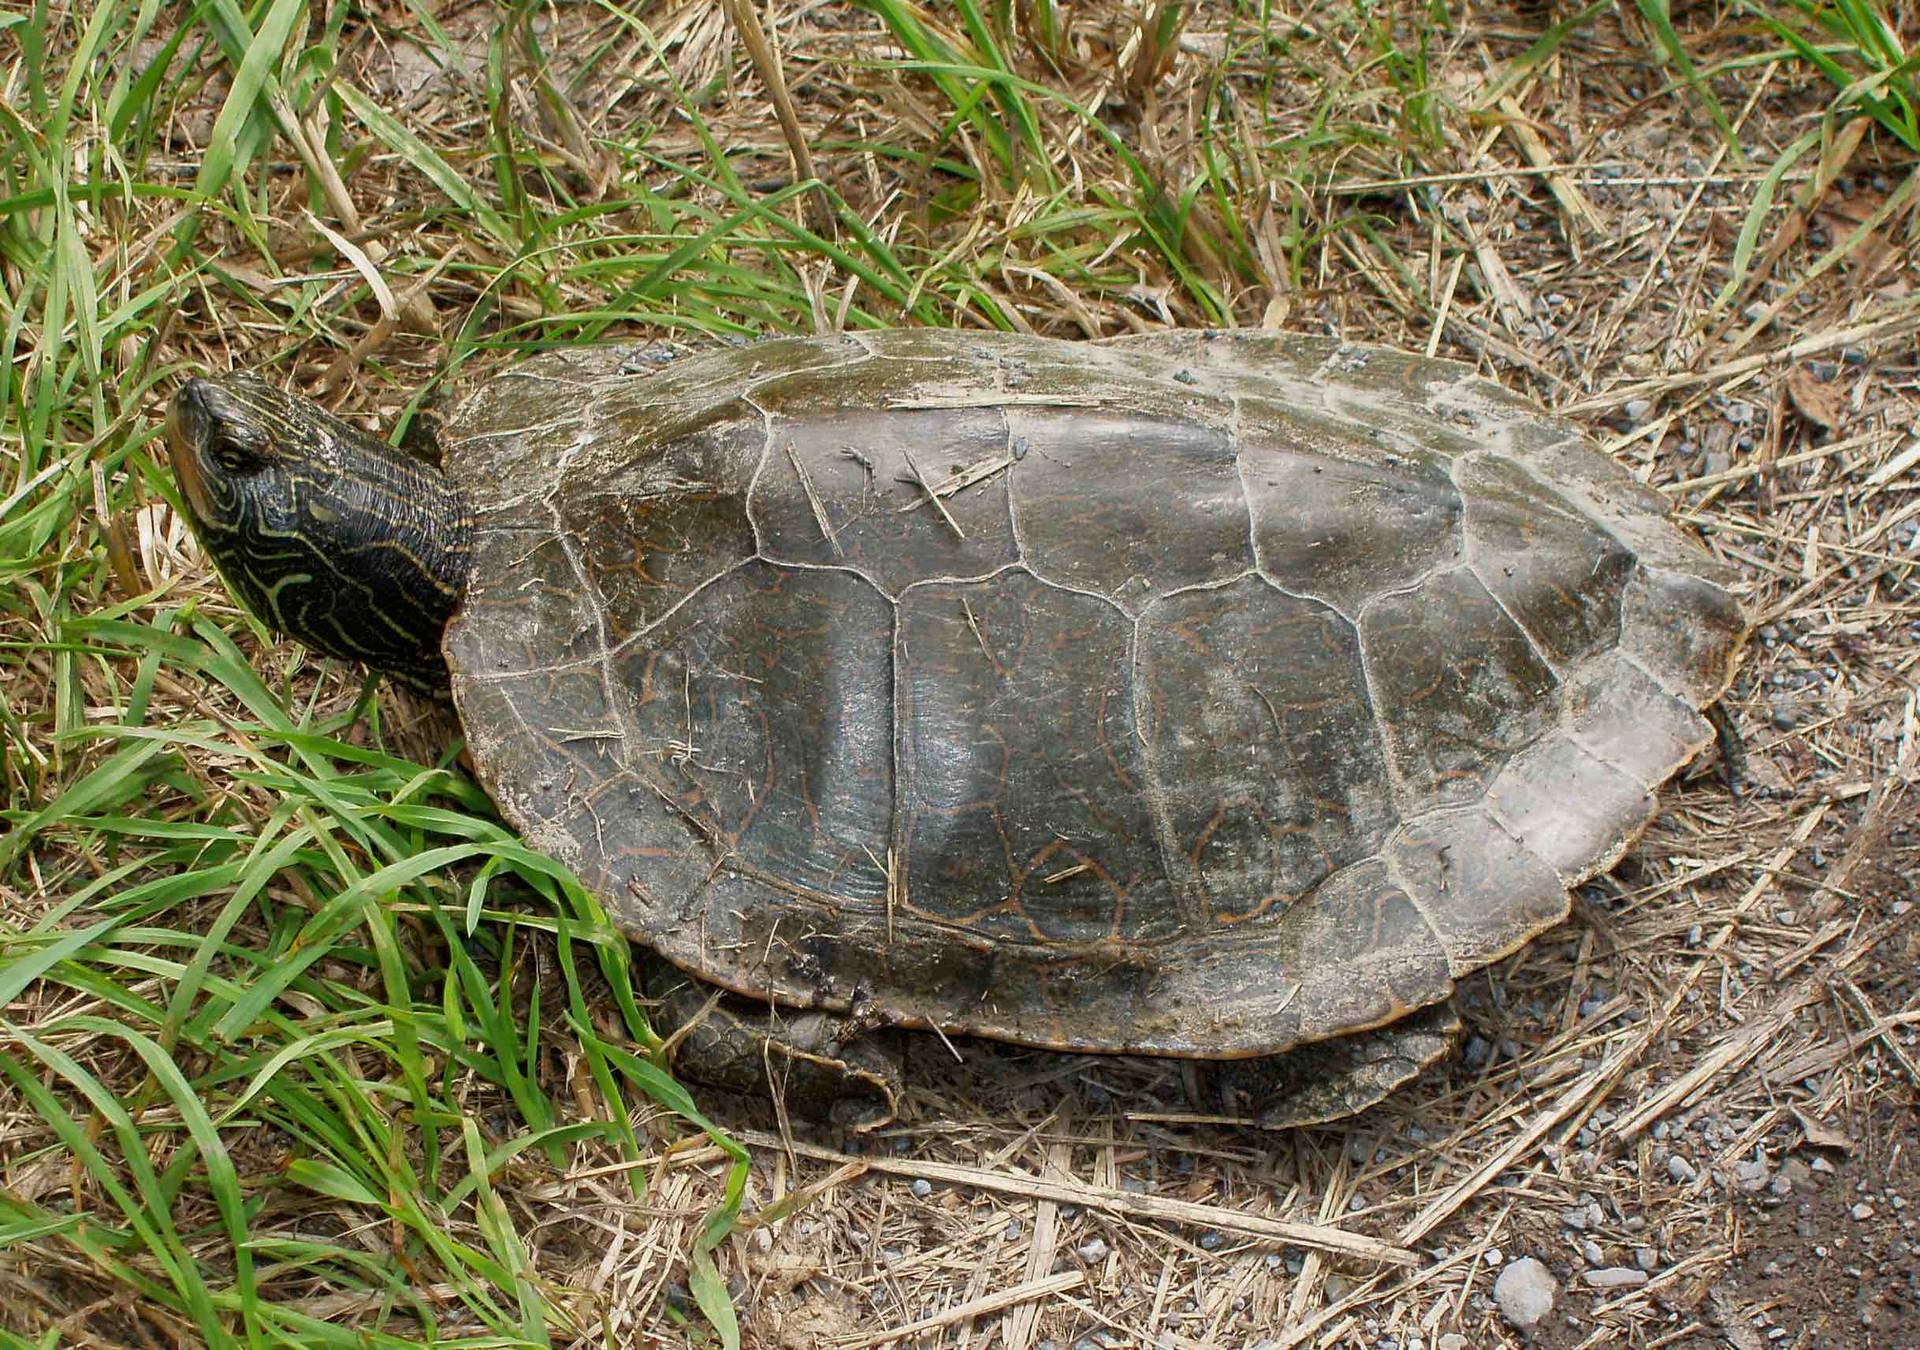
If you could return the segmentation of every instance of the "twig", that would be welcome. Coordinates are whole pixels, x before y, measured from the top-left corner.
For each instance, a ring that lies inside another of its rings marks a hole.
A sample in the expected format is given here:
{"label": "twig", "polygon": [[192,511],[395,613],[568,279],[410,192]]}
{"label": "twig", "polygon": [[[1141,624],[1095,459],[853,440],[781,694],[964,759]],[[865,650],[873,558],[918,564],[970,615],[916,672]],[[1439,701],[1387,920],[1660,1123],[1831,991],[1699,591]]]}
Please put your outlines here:
{"label": "twig", "polygon": [[836,557],[844,556],[844,551],[831,524],[823,502],[816,489],[809,472],[790,442],[786,448],[787,455],[798,477],[822,535]]}
{"label": "twig", "polygon": [[[863,1159],[873,1171],[1092,1208],[1145,1220],[1161,1220],[1214,1228],[1408,1268],[1420,1265],[1422,1258],[1412,1250],[1329,1225],[1272,1218],[1204,1204],[1075,1182],[1069,1183],[926,1160],[876,1157]],[[849,1155],[795,1141],[794,1154],[838,1165],[851,1160]],[[754,1147],[785,1149],[778,1136],[763,1131],[740,1131],[736,1136]]]}
{"label": "twig", "polygon": [[965,539],[965,532],[946,507],[924,472],[920,469],[910,450],[902,446],[902,454],[917,483],[927,494],[926,501],[931,502],[940,515],[959,538]]}
{"label": "twig", "polygon": [[879,1332],[830,1338],[829,1343],[850,1350],[866,1350],[908,1337],[940,1329],[977,1316],[1074,1289],[1085,1283],[1085,1271],[1070,1270],[1052,1274],[958,1304],[930,1317]]}

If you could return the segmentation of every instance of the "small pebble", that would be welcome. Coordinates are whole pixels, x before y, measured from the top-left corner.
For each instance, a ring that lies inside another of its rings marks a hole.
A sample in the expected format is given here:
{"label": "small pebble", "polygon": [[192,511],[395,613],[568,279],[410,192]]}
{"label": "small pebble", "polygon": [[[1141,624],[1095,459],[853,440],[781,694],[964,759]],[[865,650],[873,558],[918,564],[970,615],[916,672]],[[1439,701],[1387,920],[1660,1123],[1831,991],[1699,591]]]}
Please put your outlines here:
{"label": "small pebble", "polygon": [[1864,1202],[1854,1205],[1850,1213],[1856,1221],[1865,1221],[1873,1218],[1876,1210],[1870,1205]]}
{"label": "small pebble", "polygon": [[1586,1271],[1583,1278],[1588,1287],[1600,1289],[1612,1289],[1636,1287],[1647,1284],[1650,1277],[1646,1271],[1632,1268],[1616,1267]]}
{"label": "small pebble", "polygon": [[1448,1333],[1440,1337],[1436,1343],[1436,1350],[1470,1350],[1470,1343],[1466,1337],[1458,1333]]}
{"label": "small pebble", "polygon": [[1667,1159],[1667,1171],[1676,1182],[1687,1183],[1694,1181],[1698,1175],[1697,1168],[1683,1156],[1676,1154]]}
{"label": "small pebble", "polygon": [[1201,1234],[1198,1240],[1200,1245],[1204,1250],[1211,1251],[1216,1250],[1225,1244],[1226,1238],[1219,1230],[1209,1229]]}
{"label": "small pebble", "polygon": [[1495,1281],[1493,1292],[1495,1302],[1508,1322],[1523,1331],[1543,1321],[1552,1311],[1557,1285],[1549,1270],[1535,1258],[1525,1257],[1510,1263]]}
{"label": "small pebble", "polygon": [[1576,1208],[1562,1211],[1561,1220],[1564,1226],[1575,1231],[1586,1231],[1588,1224],[1585,1209]]}
{"label": "small pebble", "polygon": [[910,1184],[909,1188],[910,1192],[915,1198],[924,1199],[930,1195],[932,1190],[931,1182],[923,1178],[916,1178]]}
{"label": "small pebble", "polygon": [[1659,1265],[1659,1257],[1657,1251],[1650,1247],[1640,1247],[1635,1250],[1635,1263],[1641,1270],[1651,1273],[1657,1270]]}
{"label": "small pebble", "polygon": [[1583,1241],[1581,1245],[1582,1254],[1589,1265],[1597,1267],[1605,1265],[1606,1259],[1602,1248],[1599,1243],[1590,1238]]}
{"label": "small pebble", "polygon": [[1490,1266],[1497,1266],[1501,1264],[1504,1258],[1500,1249],[1496,1247],[1491,1247],[1483,1255],[1484,1261]]}

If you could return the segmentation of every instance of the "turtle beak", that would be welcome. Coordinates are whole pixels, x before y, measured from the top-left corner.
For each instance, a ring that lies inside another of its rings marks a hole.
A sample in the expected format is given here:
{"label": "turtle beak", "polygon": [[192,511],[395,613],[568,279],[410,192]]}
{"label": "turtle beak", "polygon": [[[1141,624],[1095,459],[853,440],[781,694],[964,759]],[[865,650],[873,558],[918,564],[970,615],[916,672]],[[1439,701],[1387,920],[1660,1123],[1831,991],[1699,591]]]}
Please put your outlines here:
{"label": "turtle beak", "polygon": [[203,524],[211,523],[215,518],[200,453],[210,428],[210,419],[205,406],[205,380],[191,379],[175,396],[169,406],[166,417],[166,433],[171,463],[176,479],[197,521]]}

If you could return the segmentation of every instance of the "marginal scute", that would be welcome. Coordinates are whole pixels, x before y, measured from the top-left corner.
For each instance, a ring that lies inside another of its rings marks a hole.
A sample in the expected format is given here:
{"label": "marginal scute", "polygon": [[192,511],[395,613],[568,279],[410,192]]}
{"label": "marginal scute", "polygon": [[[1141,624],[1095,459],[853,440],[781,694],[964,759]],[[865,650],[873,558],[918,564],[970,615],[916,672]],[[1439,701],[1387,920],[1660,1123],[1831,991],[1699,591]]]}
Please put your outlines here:
{"label": "marginal scute", "polygon": [[1453,978],[1448,953],[1428,919],[1378,859],[1369,859],[1332,875],[1303,902],[1288,910],[1268,936],[1277,958],[1273,975],[1274,987],[1297,986],[1296,1014],[1304,1039],[1316,1039],[1327,1027],[1356,1029],[1383,1024],[1446,996]]}
{"label": "marginal scute", "polygon": [[1468,368],[1453,362],[1435,361],[1402,352],[1344,343],[1323,364],[1318,373],[1327,408],[1355,424],[1357,434],[1370,434],[1384,450],[1413,448],[1450,459],[1489,448],[1495,438],[1493,425],[1475,412],[1449,405],[1444,394],[1470,374]]}
{"label": "marginal scute", "polygon": [[[702,877],[708,866],[705,847],[682,816],[659,796],[652,782],[630,764],[623,723],[607,698],[600,662],[553,668],[512,682],[463,676],[459,656],[484,637],[458,620],[449,630],[448,650],[455,663],[454,693],[483,782],[508,818],[514,821],[532,846],[560,860],[606,900],[609,909],[644,937],[674,920],[673,906],[688,906],[699,896]],[[554,725],[549,710],[557,705],[570,708],[564,725]]]}
{"label": "marginal scute", "polygon": [[1261,571],[1285,590],[1323,600],[1352,616],[1380,592],[1412,584],[1430,571],[1452,564],[1462,553],[1460,496],[1450,477],[1447,460],[1414,447],[1356,446],[1351,426],[1329,416],[1249,395],[1239,401],[1243,472],[1253,512],[1255,547]]}
{"label": "marginal scute", "polygon": [[1259,577],[1247,577],[1220,588],[1184,592],[1152,605],[1141,622],[1139,666],[1148,717],[1143,736],[1157,800],[1166,804],[1172,859],[1197,892],[1202,912],[1215,923],[1240,922],[1297,899],[1338,869],[1370,855],[1395,821],[1377,725],[1368,704],[1356,633],[1349,622],[1323,604],[1277,593]]}
{"label": "marginal scute", "polygon": [[1666,689],[1626,656],[1615,654],[1589,663],[1567,680],[1567,724],[1571,734],[1597,758],[1631,776],[1651,789],[1663,782],[1713,738],[1712,728],[1692,705]]}
{"label": "marginal scute", "polygon": [[1272,399],[1279,391],[1284,399],[1305,407],[1319,403],[1313,380],[1318,370],[1342,345],[1334,339],[1256,330],[1169,330],[1153,333],[1129,335],[1109,340],[1106,344],[1128,356],[1147,355],[1177,365],[1176,379],[1191,380],[1196,386],[1231,395],[1249,393]]}
{"label": "marginal scute", "polygon": [[681,414],[699,412],[744,394],[760,403],[766,392],[794,379],[811,383],[836,379],[843,384],[860,378],[871,362],[869,350],[854,337],[842,335],[822,338],[778,338],[663,363],[655,347],[648,345],[625,349],[629,358],[621,364],[619,377],[596,384],[594,394],[612,418],[646,417],[666,428]]}
{"label": "marginal scute", "polygon": [[1557,718],[1556,679],[1510,616],[1470,572],[1456,570],[1437,574],[1413,589],[1384,596],[1368,607],[1361,619],[1362,644],[1374,700],[1394,763],[1413,798],[1414,811],[1477,802],[1510,756],[1536,740]]}
{"label": "marginal scute", "polygon": [[1666,499],[1595,449],[1590,442],[1576,436],[1564,424],[1544,419],[1516,426],[1510,437],[1519,461],[1576,506],[1585,515],[1628,547],[1644,565],[1678,571],[1729,590],[1740,581],[1737,571],[1710,558],[1674,524]]}
{"label": "marginal scute", "polygon": [[1728,684],[1747,628],[1738,603],[1725,589],[1696,575],[1642,565],[1627,584],[1623,604],[1623,649],[1633,655],[1663,686],[1700,708],[1713,701]]}
{"label": "marginal scute", "polygon": [[1565,918],[1570,900],[1559,873],[1506,830],[1482,808],[1432,812],[1409,823],[1383,853],[1397,881],[1404,886],[1437,935],[1457,978],[1508,954],[1531,937]]}
{"label": "marginal scute", "polygon": [[1597,758],[1566,733],[1553,733],[1513,758],[1495,781],[1486,805],[1507,830],[1526,843],[1528,851],[1554,867],[1565,884],[1574,884],[1591,874],[1597,865],[1611,862],[1652,815],[1656,804],[1645,784]]}

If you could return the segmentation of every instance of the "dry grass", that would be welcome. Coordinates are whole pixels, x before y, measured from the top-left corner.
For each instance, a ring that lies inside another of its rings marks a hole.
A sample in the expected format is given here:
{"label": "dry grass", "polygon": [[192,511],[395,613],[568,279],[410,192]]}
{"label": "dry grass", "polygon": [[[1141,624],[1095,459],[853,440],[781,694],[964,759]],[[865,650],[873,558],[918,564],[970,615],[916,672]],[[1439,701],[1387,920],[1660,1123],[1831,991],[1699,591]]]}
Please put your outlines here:
{"label": "dry grass", "polygon": [[[724,333],[873,321],[1007,326],[1088,337],[1170,324],[1266,323],[1460,356],[1582,421],[1748,577],[1759,633],[1727,706],[1747,745],[1747,787],[1734,799],[1709,772],[1670,786],[1664,813],[1615,873],[1584,888],[1569,922],[1463,987],[1469,1049],[1386,1105],[1343,1125],[1271,1136],[1203,1116],[1179,1067],[926,1043],[913,1056],[905,1120],[854,1143],[715,1103],[751,1155],[739,1225],[712,1253],[751,1346],[1351,1347],[1521,1344],[1488,1301],[1497,1256],[1536,1255],[1572,1284],[1533,1346],[1757,1346],[1777,1324],[1793,1346],[1920,1346],[1920,1313],[1870,1303],[1886,1263],[1918,1262],[1912,1208],[1845,1231],[1859,1276],[1808,1263],[1769,1283],[1751,1256],[1795,1217],[1824,1233],[1835,1194],[1859,1184],[1920,1198],[1913,1106],[1920,1083],[1920,464],[1913,156],[1892,137],[1851,121],[1790,164],[1740,277],[1731,268],[1768,167],[1819,122],[1831,91],[1772,59],[1758,27],[1691,11],[1679,31],[1738,133],[1734,155],[1697,98],[1656,68],[1657,36],[1625,12],[1592,13],[1540,60],[1526,58],[1559,11],[1478,11],[1432,26],[1416,7],[1243,12],[1210,3],[1159,29],[1116,1],[1072,6],[1064,35],[1044,36],[1052,4],[1019,5],[1026,29],[991,53],[949,13],[943,54],[841,5],[764,6],[745,43],[721,6],[666,4],[638,25],[593,8],[540,9],[489,55],[500,12],[471,4],[350,15],[326,43],[354,97],[313,103],[245,171],[252,215],[203,218],[192,255],[169,251],[183,215],[167,198],[94,208],[101,311],[164,282],[169,306],[103,352],[126,403],[94,423],[93,445],[125,444],[173,364],[274,368],[322,385],[351,412],[395,411],[449,363],[483,370],[500,342],[564,342],[663,328]],[[503,1251],[501,1289],[522,1289],[524,1343],[697,1344],[684,1258],[724,1185],[726,1155],[636,1107],[637,1144],[599,1135],[517,1153],[443,1215],[450,1237]],[[224,731],[260,715],[231,686],[159,660],[74,658],[73,637],[38,599],[6,610],[9,825],[35,829],[0,880],[10,930],[86,922],[85,896],[183,869],[32,818],[126,745],[74,734],[123,720],[137,690],[147,725],[208,727],[117,809],[191,824],[217,802],[262,823],[281,799]],[[261,1261],[317,1232],[405,1269],[415,1304],[318,1273],[292,1297],[303,1317],[405,1338],[498,1328],[465,1299],[452,1256],[347,1194],[288,1183],[288,1135],[263,1128],[230,1141]],[[0,1327],[60,1344],[192,1345],[201,1332],[139,1256],[24,1226],[18,1210],[0,1248]],[[71,593],[73,615],[246,631],[134,456],[113,462],[45,548],[74,568],[123,530],[129,553]],[[148,1063],[61,1020],[115,1008],[110,988],[66,982],[12,990],[0,1046],[49,1034],[144,1114],[161,1170],[189,1153]],[[0,1091],[0,1196],[61,1214],[103,1201],[19,1081]],[[432,760],[448,729],[435,713],[389,699],[379,736],[348,718],[359,684],[259,648],[267,688],[291,691],[317,730]],[[195,75],[153,143],[149,177],[195,175],[232,76],[192,44],[174,59]],[[608,1118],[605,1090],[558,1019],[527,1050],[556,1127]],[[426,1057],[438,1088],[497,1142],[527,1102],[452,1056]],[[173,1218],[187,1250],[223,1279],[236,1260],[215,1199],[183,1185]],[[565,1005],[543,929],[503,980],[517,1015]],[[454,181],[370,131],[363,100],[438,151]],[[1641,1286],[1584,1288],[1589,1239],[1610,1267],[1652,1266]],[[1766,1189],[1816,1158],[1838,1169],[1821,1192]],[[317,974],[392,999],[376,963]],[[412,962],[444,940],[423,917],[402,932]],[[128,988],[163,1001],[164,973],[127,968]],[[214,922],[230,889],[169,922]],[[47,444],[90,442],[74,412]],[[287,912],[326,902],[276,881]],[[74,1116],[97,1140],[110,1132],[98,1105]],[[796,158],[828,189],[793,189]]]}

